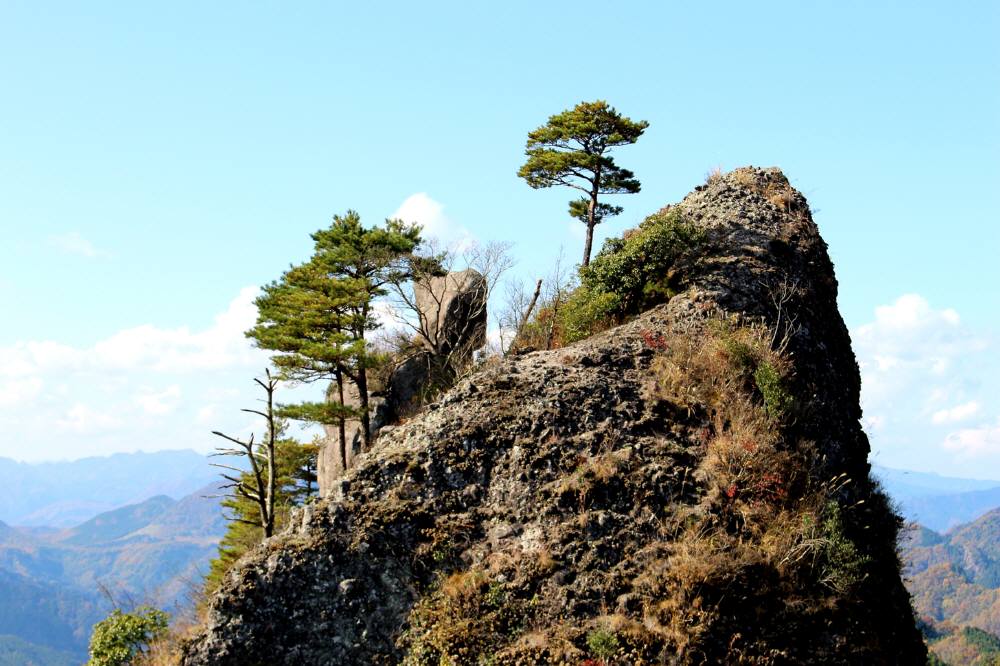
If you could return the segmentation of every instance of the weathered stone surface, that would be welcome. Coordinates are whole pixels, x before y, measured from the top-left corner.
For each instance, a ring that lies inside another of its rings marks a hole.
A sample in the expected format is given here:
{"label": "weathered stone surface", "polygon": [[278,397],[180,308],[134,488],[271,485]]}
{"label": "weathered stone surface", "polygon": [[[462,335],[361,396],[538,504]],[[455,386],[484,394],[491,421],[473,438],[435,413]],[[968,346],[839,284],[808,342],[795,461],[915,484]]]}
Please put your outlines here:
{"label": "weathered stone surface", "polygon": [[[324,438],[318,454],[317,465],[317,481],[320,496],[325,496],[328,490],[345,472],[340,450],[339,426],[335,425],[324,425]],[[360,420],[354,418],[346,421],[345,426],[346,453],[347,467],[352,467],[356,458],[362,451],[363,438]],[[369,395],[369,404],[370,424],[373,435],[377,435],[378,431],[391,420],[391,411],[386,399],[381,396]],[[353,408],[359,408],[360,402],[356,387],[348,382],[345,386],[344,403]],[[328,393],[328,400],[334,400],[332,393],[336,388],[332,385]]]}
{"label": "weathered stone surface", "polygon": [[[379,435],[383,428],[401,416],[410,415],[416,408],[431,373],[431,355],[426,352],[416,352],[406,358],[391,372],[388,385],[382,393],[369,395],[370,423],[373,439]],[[335,425],[324,425],[324,435],[317,462],[317,478],[319,495],[324,498],[345,472],[340,452],[339,426]],[[345,423],[346,455],[348,469],[354,466],[355,460],[362,450],[363,440],[360,419],[350,419]],[[345,404],[355,408],[359,406],[357,390],[353,384],[346,384],[345,389]],[[327,400],[334,400],[333,392],[336,388],[331,385]]]}
{"label": "weathered stone surface", "polygon": [[415,288],[416,304],[419,311],[429,351],[439,354],[446,354],[459,347],[475,350],[483,346],[486,340],[487,316],[486,304],[487,286],[484,276],[471,268],[463,271],[451,272],[446,275],[432,278],[426,283],[416,283]]}
{"label": "weathered stone surface", "polygon": [[[679,269],[685,278],[680,294],[624,325],[565,348],[504,359],[463,380],[418,416],[388,431],[293,528],[261,545],[231,572],[210,605],[206,627],[188,644],[183,664],[397,664],[428,626],[412,627],[413,612],[434,590],[438,577],[473,569],[492,572],[499,590],[531,611],[530,633],[512,644],[497,664],[580,663],[583,658],[555,663],[537,636],[586,646],[587,631],[615,620],[641,635],[645,613],[634,589],[657,562],[668,561],[687,518],[697,514],[706,490],[692,473],[705,453],[699,433],[705,425],[650,397],[651,366],[656,355],[649,336],[697,331],[711,312],[754,314],[773,326],[792,315],[798,328],[788,347],[794,366],[794,393],[810,404],[794,428],[826,455],[818,474],[848,474],[847,501],[866,496],[868,443],[859,425],[859,377],[846,328],[837,312],[834,270],[804,200],[777,170],[740,169],[696,190],[677,206],[709,235],[703,253]],[[742,596],[773,581],[765,567],[744,569],[750,582],[731,581],[740,617],[714,649],[726,651],[727,641],[757,640],[754,663],[919,664],[924,653],[897,570],[891,541],[873,533],[870,546],[875,574],[858,600],[828,595],[828,604],[808,610],[773,591],[765,596]],[[609,456],[614,471],[586,494],[578,489],[579,469],[600,456]],[[664,638],[662,651],[643,663],[713,663]],[[797,287],[779,312],[770,295],[786,279]],[[723,553],[689,553],[686,566]],[[783,198],[767,196],[773,185]],[[668,637],[670,628],[652,627]]]}

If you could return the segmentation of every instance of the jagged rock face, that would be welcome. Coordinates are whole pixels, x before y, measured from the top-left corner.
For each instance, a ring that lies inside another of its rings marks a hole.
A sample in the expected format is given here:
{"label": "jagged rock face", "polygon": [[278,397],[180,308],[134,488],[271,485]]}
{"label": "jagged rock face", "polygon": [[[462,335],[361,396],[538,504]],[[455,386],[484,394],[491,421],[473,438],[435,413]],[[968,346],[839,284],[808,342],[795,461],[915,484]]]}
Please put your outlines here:
{"label": "jagged rock face", "polygon": [[[378,394],[369,394],[370,427],[374,438],[398,416],[412,412],[429,380],[432,370],[432,357],[429,353],[420,351],[405,358],[391,371],[386,389]],[[343,476],[346,470],[340,451],[339,425],[324,425],[324,438],[317,459],[317,478],[319,495],[324,498]],[[345,421],[346,469],[353,467],[356,459],[362,450],[363,439],[360,420],[355,418]],[[348,381],[344,389],[344,404],[356,409],[361,407],[356,386]],[[337,389],[332,384],[326,398],[331,401],[340,401],[331,393]]]}
{"label": "jagged rock face", "polygon": [[[290,530],[262,544],[231,573],[212,603],[206,627],[187,647],[184,664],[429,664],[418,648],[423,636],[438,630],[425,612],[441,599],[460,607],[472,570],[492,576],[479,602],[493,619],[507,599],[517,617],[479,654],[463,653],[448,664],[579,664],[587,657],[588,633],[603,616],[658,634],[638,601],[640,584],[658,567],[684,564],[674,540],[698,512],[706,491],[694,472],[705,450],[696,437],[701,425],[650,395],[658,336],[697,330],[712,311],[757,315],[778,330],[791,321],[788,349],[794,364],[794,392],[812,405],[794,425],[794,438],[815,442],[827,475],[848,474],[855,482],[846,493],[867,494],[867,441],[858,423],[859,377],[846,329],[836,309],[836,282],[826,250],[801,195],[787,192],[787,182],[778,170],[741,169],[699,188],[677,206],[708,234],[704,249],[682,267],[685,288],[677,296],[626,324],[565,348],[504,359],[465,379],[417,417],[386,432],[319,504],[308,508]],[[872,574],[853,599],[830,594],[817,609],[768,591],[774,572],[757,564],[740,570],[745,580],[711,603],[733,609],[706,646],[696,649],[672,639],[652,640],[622,663],[724,663],[734,646],[746,645],[741,663],[922,664],[925,652],[899,578],[890,537],[871,535]],[[576,485],[581,470],[599,459],[607,468],[588,492]],[[481,622],[471,616],[456,633],[482,631]],[[704,559],[726,557],[706,551]]]}

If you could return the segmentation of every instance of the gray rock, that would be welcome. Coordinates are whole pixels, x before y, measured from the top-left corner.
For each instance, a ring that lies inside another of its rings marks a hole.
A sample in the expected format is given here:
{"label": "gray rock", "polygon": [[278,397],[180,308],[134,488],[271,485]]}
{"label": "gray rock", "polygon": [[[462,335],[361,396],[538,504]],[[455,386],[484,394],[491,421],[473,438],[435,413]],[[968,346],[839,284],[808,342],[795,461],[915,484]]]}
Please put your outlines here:
{"label": "gray rock", "polygon": [[453,272],[415,285],[415,296],[425,338],[422,340],[430,352],[436,354],[446,354],[460,347],[474,350],[483,346],[486,341],[487,315],[486,309],[487,285],[483,275],[471,268],[463,271]]}
{"label": "gray rock", "polygon": [[[733,641],[742,641],[752,663],[875,664],[924,663],[926,654],[898,573],[889,509],[877,502],[854,503],[874,528],[856,536],[875,572],[850,594],[785,579],[763,561],[732,561],[719,598],[697,597],[700,606],[662,611],[678,626],[693,612],[725,602],[734,615],[723,617],[708,648],[724,654],[699,658],[644,615],[658,597],[637,598],[643,580],[669,567],[679,546],[703,549],[685,554],[688,568],[730,556],[712,546],[677,542],[709,491],[694,473],[707,454],[698,434],[711,425],[710,418],[679,412],[650,394],[656,355],[646,341],[649,331],[683,335],[700,332],[711,313],[746,314],[777,323],[767,286],[786,276],[796,280],[800,293],[786,305],[802,328],[787,347],[793,366],[791,392],[809,403],[795,422],[792,443],[809,442],[821,455],[804,474],[823,481],[843,472],[853,481],[841,491],[847,504],[868,494],[868,443],[858,421],[860,380],[847,331],[836,307],[837,285],[825,245],[800,194],[790,192],[780,171],[747,168],[716,178],[677,205],[708,234],[703,254],[681,268],[685,279],[678,296],[618,327],[561,349],[510,356],[460,381],[432,407],[382,436],[317,506],[305,532],[287,531],[255,549],[232,570],[209,605],[205,624],[184,647],[183,666],[428,663],[412,657],[431,624],[414,622],[414,609],[435,599],[435,581],[477,563],[500,593],[495,599],[524,602],[524,628],[578,650],[560,663],[584,662],[588,631],[614,618],[629,629],[619,635],[623,644],[644,635],[656,651],[641,658],[642,663],[728,663],[724,653]],[[502,664],[558,664],[512,631],[488,646]],[[613,455],[615,463],[603,482],[582,487],[580,468],[599,455]],[[780,207],[763,194],[772,186],[784,189]],[[341,594],[340,583],[355,579],[357,593]],[[465,654],[456,663],[476,663],[477,655]]]}
{"label": "gray rock", "polygon": [[[325,436],[320,448],[317,459],[317,480],[320,496],[325,496],[336,480],[341,478],[345,472],[340,451],[339,427],[335,425],[324,425]],[[356,458],[362,451],[363,438],[360,420],[355,418],[346,420],[345,427],[347,468],[353,467]],[[377,436],[379,429],[390,422],[392,415],[387,401],[384,397],[369,394],[370,423],[373,436]],[[360,404],[356,387],[348,382],[345,386],[345,404],[357,408]],[[328,393],[328,399],[332,399],[333,385]]]}

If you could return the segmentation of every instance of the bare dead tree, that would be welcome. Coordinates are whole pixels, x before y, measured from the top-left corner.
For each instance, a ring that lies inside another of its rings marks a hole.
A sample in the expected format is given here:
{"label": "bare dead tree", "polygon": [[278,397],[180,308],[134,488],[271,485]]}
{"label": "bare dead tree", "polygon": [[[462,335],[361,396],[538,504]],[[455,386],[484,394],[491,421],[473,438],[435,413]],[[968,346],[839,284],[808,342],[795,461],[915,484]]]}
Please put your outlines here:
{"label": "bare dead tree", "polygon": [[211,432],[233,444],[234,448],[218,447],[214,456],[238,456],[245,457],[250,467],[249,474],[236,467],[217,463],[210,463],[214,466],[233,472],[236,476],[224,472],[220,475],[228,482],[220,487],[231,491],[222,496],[236,498],[245,498],[258,506],[259,522],[245,520],[238,517],[233,519],[261,527],[265,538],[273,536],[275,521],[276,461],[277,423],[274,406],[274,395],[279,380],[265,369],[266,381],[257,378],[253,379],[264,391],[266,396],[263,401],[266,406],[263,411],[255,409],[242,409],[241,411],[262,417],[267,425],[263,444],[255,444],[253,434],[245,441],[218,431]]}
{"label": "bare dead tree", "polygon": [[110,585],[102,580],[96,580],[95,585],[98,591],[105,599],[113,609],[125,610],[127,612],[131,612],[140,605],[140,603],[133,592],[119,584],[117,593],[112,589]]}
{"label": "bare dead tree", "polygon": [[551,349],[553,344],[558,320],[561,307],[568,297],[574,286],[573,276],[565,265],[562,248],[560,251],[548,280],[545,300],[551,310],[551,314],[546,335],[546,349]]}
{"label": "bare dead tree", "polygon": [[[422,248],[409,281],[392,285],[394,319],[403,327],[409,330],[440,369],[448,373],[457,374],[472,360],[472,356],[481,343],[476,330],[487,316],[491,295],[501,278],[514,265],[509,253],[510,243],[493,242],[483,245],[469,245],[459,250],[443,250],[433,242],[428,242]],[[447,309],[453,306],[448,296],[454,288],[466,292],[461,302],[467,309],[456,317],[448,317]],[[470,269],[479,275],[467,273]]]}
{"label": "bare dead tree", "polygon": [[499,354],[506,356],[512,348],[515,342],[520,337],[534,310],[541,294],[543,279],[539,278],[536,283],[534,291],[530,297],[525,290],[524,283],[519,280],[507,282],[504,304],[497,317],[499,334]]}
{"label": "bare dead tree", "polygon": [[537,281],[535,289],[532,298],[524,312],[524,313],[518,325],[518,331],[520,331],[526,324],[529,319],[532,312],[537,303],[538,299],[540,295],[543,281],[540,277]]}
{"label": "bare dead tree", "polygon": [[801,325],[798,324],[799,312],[791,313],[788,306],[800,293],[799,280],[793,280],[785,276],[779,281],[771,283],[760,282],[765,288],[775,312],[775,320],[772,328],[771,347],[779,353],[784,353],[791,340],[801,329]]}

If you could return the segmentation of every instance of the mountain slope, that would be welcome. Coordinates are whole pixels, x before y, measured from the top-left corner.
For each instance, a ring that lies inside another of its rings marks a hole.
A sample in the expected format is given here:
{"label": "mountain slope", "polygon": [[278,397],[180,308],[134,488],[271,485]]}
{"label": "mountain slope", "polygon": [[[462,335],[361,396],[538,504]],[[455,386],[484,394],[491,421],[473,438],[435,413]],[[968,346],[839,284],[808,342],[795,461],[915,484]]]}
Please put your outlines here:
{"label": "mountain slope", "polygon": [[938,531],[945,531],[978,518],[993,509],[1000,507],[1000,487],[990,489],[969,491],[955,494],[911,497],[900,500],[901,511],[908,520]]}
{"label": "mountain slope", "polygon": [[[660,278],[676,296],[621,326],[561,349],[531,352],[497,361],[465,379],[416,417],[384,433],[324,501],[305,510],[285,533],[261,545],[232,571],[212,602],[207,624],[187,645],[184,664],[522,664],[577,663],[613,658],[616,663],[718,663],[917,664],[927,658],[899,574],[894,548],[896,520],[868,478],[868,444],[860,428],[859,377],[846,329],[836,309],[836,279],[804,199],[777,170],[741,169],[710,181],[673,208],[704,235],[698,250]],[[772,330],[787,337],[786,356],[778,359],[769,342]]]}
{"label": "mountain slope", "polygon": [[89,594],[49,582],[34,580],[0,568],[0,635],[12,635],[30,643],[72,653],[78,656],[85,654],[91,626],[108,611],[106,603],[97,594]]}
{"label": "mountain slope", "polygon": [[148,525],[175,504],[174,500],[164,495],[159,495],[140,503],[103,513],[73,528],[59,538],[59,542],[66,545],[92,545],[109,542],[141,529]]}
{"label": "mountain slope", "polygon": [[925,531],[918,532],[904,543],[904,557],[908,567],[908,587],[913,595],[915,607],[920,614],[935,623],[946,623],[956,626],[972,626],[1000,636],[1000,509],[996,509],[969,524],[954,529],[943,535],[929,534]]}
{"label": "mountain slope", "polygon": [[42,531],[0,525],[0,633],[16,637],[34,646],[0,643],[0,654],[42,656],[46,647],[73,654],[77,664],[82,661],[93,624],[107,614],[112,606],[100,590],[107,589],[121,604],[148,602],[171,611],[175,604],[184,605],[205,574],[226,526],[218,499],[205,496],[218,494],[216,482],[176,502],[162,495],[100,515],[70,530]]}
{"label": "mountain slope", "polygon": [[872,472],[883,484],[892,497],[917,497],[944,496],[1000,488],[1000,480],[970,479],[942,476],[937,474],[895,469],[872,464]]}
{"label": "mountain slope", "polygon": [[0,458],[0,488],[5,489],[0,505],[0,520],[12,525],[46,525],[56,527],[70,527],[88,520],[97,514],[158,495],[180,498],[213,481],[217,476],[203,455],[190,451],[162,451],[153,453],[116,454],[108,457],[87,458],[74,461],[31,464]]}
{"label": "mountain slope", "polygon": [[31,643],[16,636],[8,635],[0,635],[0,666],[78,666],[86,656],[78,653],[58,650],[48,647]]}

